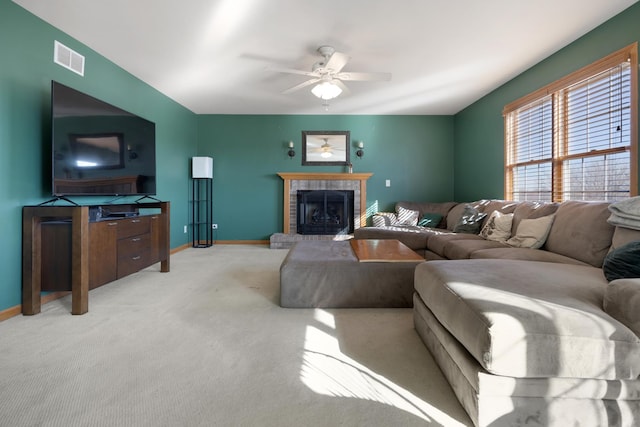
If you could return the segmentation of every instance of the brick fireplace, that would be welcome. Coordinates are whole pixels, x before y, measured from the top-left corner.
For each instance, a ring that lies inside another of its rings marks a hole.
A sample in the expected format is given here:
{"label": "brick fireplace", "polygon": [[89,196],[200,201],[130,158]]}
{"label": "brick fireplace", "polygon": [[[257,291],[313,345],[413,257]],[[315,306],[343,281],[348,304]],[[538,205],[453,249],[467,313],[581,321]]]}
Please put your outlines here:
{"label": "brick fireplace", "polygon": [[298,190],[350,190],[354,191],[353,204],[353,229],[360,228],[366,221],[366,182],[373,173],[283,173],[277,173],[283,180],[283,233],[277,233],[271,236],[271,248],[289,248],[296,240],[323,239],[335,237],[333,236],[314,236],[297,234],[297,196]]}

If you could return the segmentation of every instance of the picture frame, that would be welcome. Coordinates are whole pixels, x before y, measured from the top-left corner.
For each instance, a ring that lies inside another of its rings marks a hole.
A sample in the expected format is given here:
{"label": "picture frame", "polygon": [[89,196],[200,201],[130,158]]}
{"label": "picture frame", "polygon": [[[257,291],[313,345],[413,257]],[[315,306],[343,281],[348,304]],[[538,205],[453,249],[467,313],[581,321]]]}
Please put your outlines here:
{"label": "picture frame", "polygon": [[350,164],[350,131],[302,131],[302,165],[315,166],[345,166]]}

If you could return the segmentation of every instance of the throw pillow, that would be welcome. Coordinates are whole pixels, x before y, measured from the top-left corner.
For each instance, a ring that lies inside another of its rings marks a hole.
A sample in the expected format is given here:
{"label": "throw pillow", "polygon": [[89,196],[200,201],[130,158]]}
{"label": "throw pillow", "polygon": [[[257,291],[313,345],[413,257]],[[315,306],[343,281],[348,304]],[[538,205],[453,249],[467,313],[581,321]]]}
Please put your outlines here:
{"label": "throw pillow", "polygon": [[443,215],[436,213],[425,213],[422,217],[418,222],[418,225],[425,227],[427,227],[436,228],[440,223],[443,217]]}
{"label": "throw pillow", "polygon": [[513,213],[509,214],[504,214],[498,211],[493,211],[480,233],[480,236],[487,240],[502,242],[504,242],[511,237],[511,230],[513,218]]}
{"label": "throw pillow", "polygon": [[605,276],[609,282],[616,279],[625,278],[640,278],[640,241],[633,241],[622,246],[610,252],[604,259],[602,268]]}
{"label": "throw pillow", "polygon": [[379,212],[374,214],[372,218],[373,226],[378,227],[396,225],[397,223],[397,217],[395,213],[391,212]]}
{"label": "throw pillow", "polygon": [[481,213],[474,207],[468,204],[464,208],[463,212],[459,220],[453,228],[453,232],[459,233],[474,234],[478,234],[481,228],[482,220],[486,217],[486,213]]}
{"label": "throw pillow", "polygon": [[517,228],[516,235],[507,240],[506,243],[511,246],[525,248],[537,249],[543,246],[546,241],[554,219],[554,214],[534,219],[525,219],[521,221]]}
{"label": "throw pillow", "polygon": [[419,214],[419,212],[402,207],[398,207],[397,214],[398,224],[403,225],[413,225],[413,226],[417,225]]}

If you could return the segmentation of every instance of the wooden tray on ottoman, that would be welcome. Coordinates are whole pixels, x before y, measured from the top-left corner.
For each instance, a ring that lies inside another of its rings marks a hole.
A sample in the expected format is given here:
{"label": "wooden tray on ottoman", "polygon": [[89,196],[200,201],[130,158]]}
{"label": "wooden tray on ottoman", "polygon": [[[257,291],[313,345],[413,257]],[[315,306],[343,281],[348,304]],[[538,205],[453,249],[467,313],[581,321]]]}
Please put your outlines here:
{"label": "wooden tray on ottoman", "polygon": [[389,239],[351,239],[350,243],[353,250],[360,262],[409,262],[424,261],[424,259],[404,244],[397,240]]}

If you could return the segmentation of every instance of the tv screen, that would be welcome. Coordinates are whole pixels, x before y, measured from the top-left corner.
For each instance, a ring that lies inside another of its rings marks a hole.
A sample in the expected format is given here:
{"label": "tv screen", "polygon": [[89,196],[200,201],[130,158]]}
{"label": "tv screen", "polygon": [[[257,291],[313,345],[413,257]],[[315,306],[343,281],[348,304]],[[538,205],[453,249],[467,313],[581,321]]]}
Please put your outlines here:
{"label": "tv screen", "polygon": [[52,85],[52,195],[57,196],[86,195],[156,195],[155,136],[155,123],[54,81]]}

